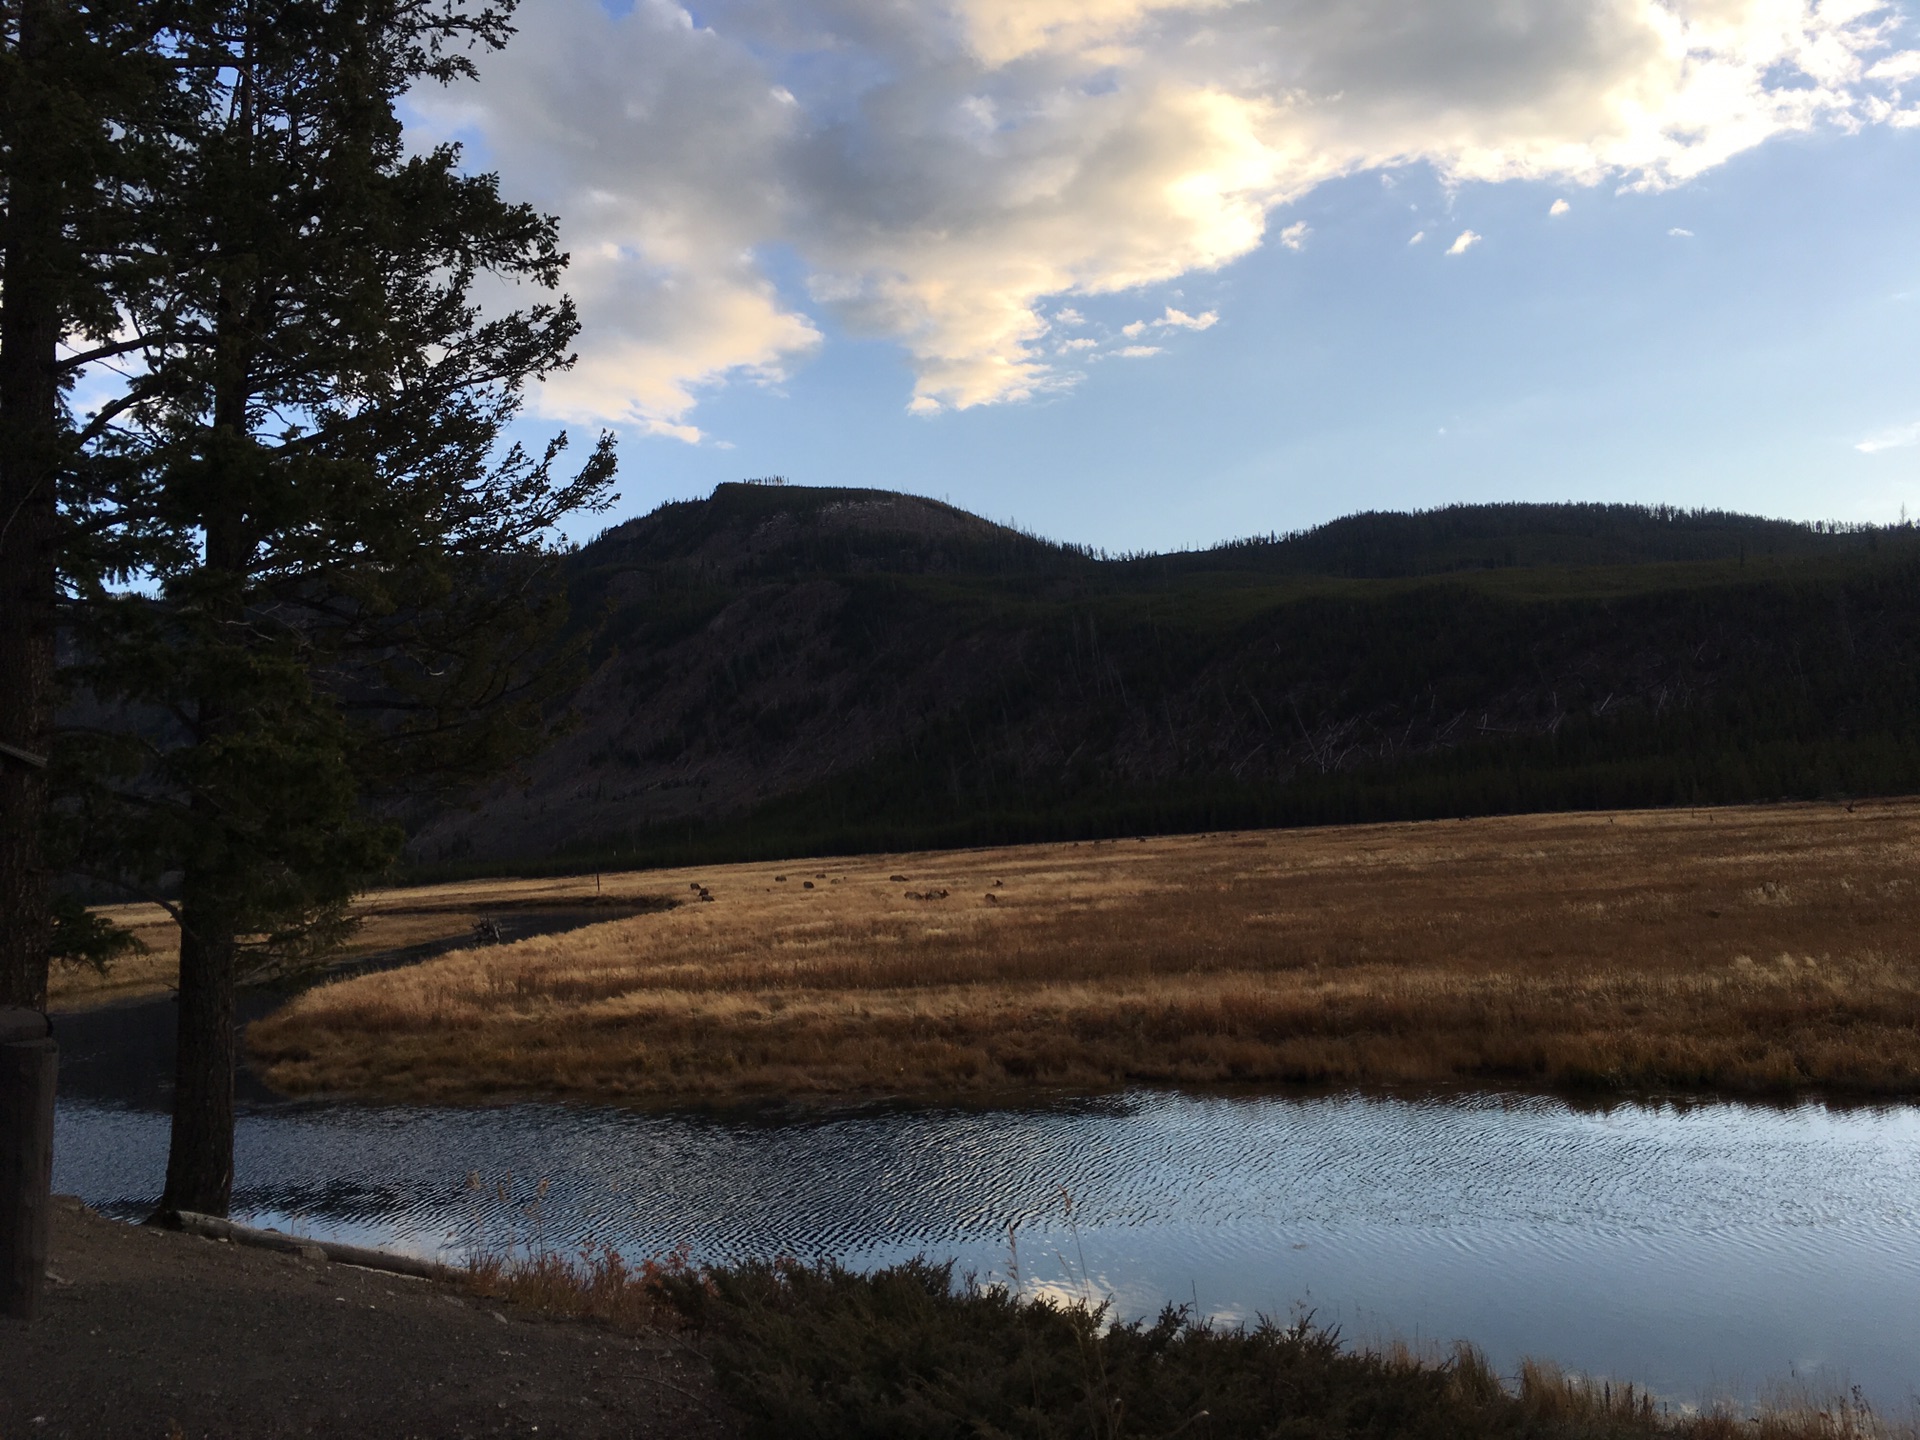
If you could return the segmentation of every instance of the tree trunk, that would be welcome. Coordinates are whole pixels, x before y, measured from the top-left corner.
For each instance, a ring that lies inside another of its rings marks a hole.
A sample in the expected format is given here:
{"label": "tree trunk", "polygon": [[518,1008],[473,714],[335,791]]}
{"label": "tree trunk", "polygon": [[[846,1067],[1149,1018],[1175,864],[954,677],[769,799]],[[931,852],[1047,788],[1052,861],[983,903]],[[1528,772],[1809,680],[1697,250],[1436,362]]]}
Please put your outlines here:
{"label": "tree trunk", "polygon": [[[160,1213],[184,1210],[225,1217],[232,1190],[236,1043],[234,1019],[239,929],[236,896],[245,890],[245,879],[229,867],[246,865],[244,857],[213,860],[190,854],[182,870],[180,913],[180,953],[175,1084],[168,1170]],[[229,513],[205,518],[205,573],[235,578],[244,575],[246,549],[240,519]],[[195,706],[198,745],[213,746],[232,731],[233,717],[217,677],[209,676]],[[235,840],[221,833],[225,821],[219,796],[202,792],[192,802],[197,849],[221,856]],[[216,585],[209,603],[222,626],[235,626],[243,610]],[[220,785],[217,772],[200,776],[202,784]],[[217,417],[231,401],[216,397]]]}
{"label": "tree trunk", "polygon": [[[159,1212],[190,1211],[221,1218],[228,1214],[232,1189],[236,1044],[234,1014],[239,919],[234,902],[237,877],[220,863],[190,854],[182,876],[180,972],[174,1102],[167,1177]],[[216,483],[208,488],[216,498],[202,516],[204,540],[202,578],[210,581],[204,601],[221,631],[237,630],[252,550],[243,513],[235,498],[245,486]],[[250,351],[245,331],[248,298],[243,284],[223,288],[217,326],[210,462],[215,467],[234,463],[228,443],[246,435]],[[195,703],[197,745],[215,746],[234,721],[216,674],[207,674]],[[218,835],[224,821],[218,799],[204,792],[192,801],[198,848],[220,854],[232,838]],[[241,70],[236,124],[243,136],[251,136],[254,120],[250,43]],[[225,866],[246,865],[243,857],[226,859]],[[219,783],[203,773],[201,784]]]}
{"label": "tree trunk", "polygon": [[0,1317],[33,1320],[42,1289],[48,1251],[53,1121],[58,1055],[44,1016],[34,1011],[0,1006],[0,1136],[6,1139],[0,1146]]}
{"label": "tree trunk", "polygon": [[41,850],[47,790],[42,770],[34,761],[46,754],[54,648],[55,570],[55,485],[58,462],[58,393],[55,368],[60,326],[58,263],[61,194],[47,88],[33,79],[45,62],[54,0],[25,0],[18,17],[19,78],[4,103],[8,193],[0,269],[0,745],[0,872],[0,1006],[45,1007],[51,931],[48,881]]}
{"label": "tree trunk", "polygon": [[228,1214],[233,1180],[234,1080],[236,1056],[234,1008],[236,944],[232,921],[221,907],[205,894],[184,894],[181,915],[181,955],[173,1116],[165,1190],[159,1207],[161,1213],[185,1210],[216,1216]]}

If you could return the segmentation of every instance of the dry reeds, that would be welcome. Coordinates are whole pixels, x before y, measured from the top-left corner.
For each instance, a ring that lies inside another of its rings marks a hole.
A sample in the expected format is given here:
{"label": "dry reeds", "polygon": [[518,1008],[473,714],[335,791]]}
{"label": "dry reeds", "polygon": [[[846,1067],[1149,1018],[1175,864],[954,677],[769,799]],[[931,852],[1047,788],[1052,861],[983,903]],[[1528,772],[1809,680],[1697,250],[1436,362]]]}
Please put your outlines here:
{"label": "dry reeds", "polygon": [[1529,817],[1238,834],[814,862],[815,890],[777,882],[785,867],[746,865],[622,878],[628,888],[707,889],[714,901],[509,946],[470,951],[313,990],[249,1032],[270,1081],[285,1090],[455,1100],[528,1093],[648,1102],[745,1096],[1001,1092],[1035,1085],[1089,1089],[1131,1084],[1464,1082],[1534,1087],[1906,1094],[1920,1084],[1920,802]]}
{"label": "dry reeds", "polygon": [[571,1257],[544,1248],[525,1255],[485,1254],[470,1258],[460,1275],[470,1292],[556,1316],[594,1320],[624,1328],[646,1330],[673,1328],[679,1316],[663,1298],[662,1282],[671,1275],[690,1273],[684,1253],[630,1265],[611,1245],[588,1245]]}

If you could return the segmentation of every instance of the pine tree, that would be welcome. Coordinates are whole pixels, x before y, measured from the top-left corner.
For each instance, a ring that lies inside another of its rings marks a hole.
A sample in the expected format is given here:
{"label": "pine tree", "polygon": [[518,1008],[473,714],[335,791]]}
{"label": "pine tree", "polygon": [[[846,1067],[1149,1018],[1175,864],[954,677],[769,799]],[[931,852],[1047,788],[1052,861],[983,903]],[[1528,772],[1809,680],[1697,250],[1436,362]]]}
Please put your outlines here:
{"label": "pine tree", "polygon": [[60,572],[88,564],[91,548],[65,545],[61,514],[83,484],[85,437],[71,422],[65,395],[83,369],[126,351],[116,297],[133,296],[154,272],[137,235],[139,219],[196,82],[177,73],[156,42],[170,21],[170,5],[132,0],[17,0],[0,6],[0,917],[0,1005],[42,1006],[57,938],[43,846]]}
{"label": "pine tree", "polygon": [[[565,366],[577,319],[555,289],[564,265],[552,219],[501,199],[494,177],[462,175],[455,147],[408,155],[395,105],[409,85],[471,73],[469,47],[504,44],[507,14],[414,0],[212,0],[194,7],[180,44],[182,71],[210,77],[195,139],[151,213],[155,233],[182,263],[171,285],[132,297],[123,324],[144,339],[115,422],[96,448],[95,530],[118,537],[117,579],[80,596],[76,678],[113,722],[92,735],[68,833],[82,837],[88,867],[167,903],[181,928],[179,1036],[172,1143],[162,1209],[225,1213],[232,1187],[234,989],[248,970],[283,963],[337,936],[347,900],[393,857],[401,835],[369,804],[373,792],[424,767],[464,773],[498,762],[538,729],[558,604],[548,532],[566,513],[605,505],[614,463],[607,437],[571,478],[556,476],[560,440],[536,457],[500,444],[527,382]],[[472,296],[481,277],[534,291],[535,304],[484,314]]]}

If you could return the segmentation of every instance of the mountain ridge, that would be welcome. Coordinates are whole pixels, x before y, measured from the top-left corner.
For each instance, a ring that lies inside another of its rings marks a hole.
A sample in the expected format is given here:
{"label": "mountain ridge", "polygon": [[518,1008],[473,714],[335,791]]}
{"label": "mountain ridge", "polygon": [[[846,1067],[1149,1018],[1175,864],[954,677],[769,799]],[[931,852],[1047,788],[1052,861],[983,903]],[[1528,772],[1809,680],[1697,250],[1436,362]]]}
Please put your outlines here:
{"label": "mountain ridge", "polygon": [[616,526],[569,558],[574,612],[593,636],[588,678],[571,699],[572,726],[511,782],[417,823],[409,855],[420,870],[722,857],[1182,828],[1920,789],[1920,540],[1911,527],[1817,526],[1728,514],[1626,506],[1462,506],[1406,515],[1357,515],[1305,532],[1164,555],[1116,557],[1040,538],[927,498],[874,490],[735,484]]}

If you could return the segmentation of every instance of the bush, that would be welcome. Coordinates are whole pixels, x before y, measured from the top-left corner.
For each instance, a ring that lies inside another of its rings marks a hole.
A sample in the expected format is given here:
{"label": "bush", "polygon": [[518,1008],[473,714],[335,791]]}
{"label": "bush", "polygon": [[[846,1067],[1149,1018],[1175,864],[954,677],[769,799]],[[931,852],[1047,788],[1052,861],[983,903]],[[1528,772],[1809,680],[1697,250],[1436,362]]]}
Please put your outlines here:
{"label": "bush", "polygon": [[[1288,1325],[1216,1326],[1169,1306],[1156,1320],[1108,1325],[1105,1307],[1018,1296],[1003,1288],[954,1283],[951,1265],[918,1260],[866,1275],[831,1264],[753,1263],[664,1279],[662,1294],[703,1339],[723,1389],[741,1412],[748,1435],[833,1440],[969,1437],[1045,1440],[1116,1440],[1120,1437],[1259,1437],[1263,1440],[1446,1440],[1489,1437],[1729,1436],[1756,1432],[1723,1416],[1671,1418],[1635,1390],[1592,1384],[1530,1365],[1517,1394],[1506,1389],[1477,1352],[1464,1345],[1443,1361],[1354,1350],[1308,1316]],[[1857,1432],[1818,1426],[1770,1433],[1840,1434]]]}

